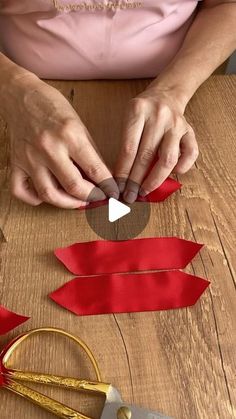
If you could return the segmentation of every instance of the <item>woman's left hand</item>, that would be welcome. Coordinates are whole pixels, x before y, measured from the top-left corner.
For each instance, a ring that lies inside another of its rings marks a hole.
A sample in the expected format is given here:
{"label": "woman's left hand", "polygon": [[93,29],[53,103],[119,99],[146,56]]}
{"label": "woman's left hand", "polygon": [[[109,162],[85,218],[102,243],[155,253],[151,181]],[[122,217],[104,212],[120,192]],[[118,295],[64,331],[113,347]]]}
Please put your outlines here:
{"label": "woman's left hand", "polygon": [[[151,192],[162,184],[171,172],[180,173],[185,173],[192,167],[198,156],[198,147],[194,132],[184,117],[185,104],[170,90],[160,90],[156,87],[148,86],[148,88],[136,97],[130,100],[126,115],[123,133],[123,140],[115,171],[115,175],[120,190],[123,194],[124,200],[129,203],[135,202],[138,194],[144,196]],[[158,158],[158,160],[148,175],[147,173],[153,161]]]}

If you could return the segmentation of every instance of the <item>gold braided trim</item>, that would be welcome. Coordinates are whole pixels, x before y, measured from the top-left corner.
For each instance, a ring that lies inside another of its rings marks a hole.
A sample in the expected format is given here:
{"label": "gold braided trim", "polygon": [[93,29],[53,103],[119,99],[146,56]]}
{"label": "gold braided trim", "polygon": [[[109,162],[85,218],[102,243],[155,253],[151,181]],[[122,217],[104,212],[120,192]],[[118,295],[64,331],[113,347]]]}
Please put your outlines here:
{"label": "gold braided trim", "polygon": [[89,2],[84,1],[80,3],[70,3],[66,5],[61,4],[62,0],[52,0],[53,2],[54,7],[59,11],[65,12],[76,11],[98,11],[109,10],[128,9],[141,8],[142,6],[142,2],[129,0],[114,0],[116,1],[109,0],[105,2],[87,3]]}

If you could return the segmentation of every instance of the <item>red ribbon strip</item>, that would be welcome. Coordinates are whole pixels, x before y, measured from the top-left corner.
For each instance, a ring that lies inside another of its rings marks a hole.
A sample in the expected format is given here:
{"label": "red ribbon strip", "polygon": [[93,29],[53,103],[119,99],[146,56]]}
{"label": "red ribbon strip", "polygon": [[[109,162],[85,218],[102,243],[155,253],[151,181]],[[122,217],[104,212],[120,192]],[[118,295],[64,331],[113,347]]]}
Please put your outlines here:
{"label": "red ribbon strip", "polygon": [[6,334],[7,333],[16,327],[23,323],[29,319],[29,317],[23,316],[15,313],[8,310],[2,306],[0,306],[0,335]]}
{"label": "red ribbon strip", "polygon": [[96,241],[81,243],[77,243],[65,248],[60,248],[55,250],[55,255],[67,268],[71,272],[76,275],[89,275],[128,272],[156,270],[179,269],[184,269],[187,265],[200,250],[202,245],[197,243],[178,238],[169,237],[163,238],[146,238],[123,241]]}
{"label": "red ribbon strip", "polygon": [[205,289],[209,286],[209,282],[204,279],[190,275],[180,271],[168,271],[166,272],[159,272],[135,274],[119,274],[103,275],[96,277],[85,277],[75,278],[49,295],[50,298],[63,307],[78,315],[88,315],[131,312],[139,312],[180,308],[194,305]]}
{"label": "red ribbon strip", "polygon": [[[138,196],[137,201],[138,202],[159,202],[163,201],[169,196],[181,188],[181,184],[177,181],[171,178],[167,178],[160,187],[155,190],[146,196],[144,197]],[[89,209],[99,207],[107,204],[108,203],[108,199],[90,203],[86,206],[83,206],[78,209],[80,210],[85,209]]]}

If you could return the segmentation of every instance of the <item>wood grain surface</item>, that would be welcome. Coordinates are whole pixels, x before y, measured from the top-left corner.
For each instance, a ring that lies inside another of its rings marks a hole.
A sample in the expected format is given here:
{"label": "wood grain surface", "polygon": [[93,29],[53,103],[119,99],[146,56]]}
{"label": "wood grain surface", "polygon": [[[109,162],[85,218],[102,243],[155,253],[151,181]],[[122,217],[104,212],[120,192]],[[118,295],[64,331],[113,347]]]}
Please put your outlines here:
{"label": "wood grain surface", "polygon": [[[79,317],[57,306],[46,295],[73,277],[56,259],[53,254],[54,248],[78,242],[96,239],[96,235],[87,224],[85,214],[76,210],[63,210],[44,205],[37,208],[32,208],[12,198],[9,193],[8,179],[10,170],[7,128],[2,121],[0,128],[0,302],[9,309],[32,317],[27,323],[0,339],[1,346],[18,333],[34,327],[53,326],[63,328],[83,338],[93,351],[98,361],[105,381],[113,383],[120,391],[125,401],[162,412],[179,419],[227,419],[236,417],[236,333],[235,329],[236,315],[235,287],[236,267],[236,201],[235,197],[236,161],[236,76],[213,76],[199,90],[189,104],[186,114],[188,120],[195,129],[200,148],[200,156],[194,168],[188,174],[178,177],[184,188],[162,203],[152,204],[151,221],[139,237],[160,236],[176,236],[204,243],[205,247],[187,270],[209,279],[212,285],[193,308],[159,312]],[[145,88],[151,80],[120,81],[58,82],[52,83],[71,101],[97,143],[107,163],[113,165],[116,157],[121,135],[122,121],[127,101]],[[15,362],[16,366],[77,376],[94,377],[82,353],[62,339],[46,336],[42,339],[36,338],[21,350]],[[5,390],[0,391],[0,419],[51,418],[50,414]],[[42,386],[40,390],[98,419],[104,401]]]}

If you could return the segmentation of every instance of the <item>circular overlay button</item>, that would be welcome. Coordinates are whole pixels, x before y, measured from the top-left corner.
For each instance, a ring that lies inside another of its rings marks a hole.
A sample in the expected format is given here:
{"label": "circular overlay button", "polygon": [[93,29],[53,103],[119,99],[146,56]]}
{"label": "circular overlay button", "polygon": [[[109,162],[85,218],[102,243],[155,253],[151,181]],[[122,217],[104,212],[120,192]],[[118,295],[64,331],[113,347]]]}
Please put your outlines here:
{"label": "circular overlay button", "polygon": [[[145,228],[149,221],[151,209],[150,202],[140,202],[136,201],[132,204],[127,204],[123,199],[121,193],[119,198],[111,192],[110,196],[116,196],[118,199],[112,197],[108,200],[107,204],[96,208],[90,208],[86,209],[86,219],[92,230],[100,237],[107,240],[126,240],[131,239],[139,235]],[[88,202],[94,202],[93,191],[88,198]]]}

